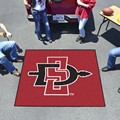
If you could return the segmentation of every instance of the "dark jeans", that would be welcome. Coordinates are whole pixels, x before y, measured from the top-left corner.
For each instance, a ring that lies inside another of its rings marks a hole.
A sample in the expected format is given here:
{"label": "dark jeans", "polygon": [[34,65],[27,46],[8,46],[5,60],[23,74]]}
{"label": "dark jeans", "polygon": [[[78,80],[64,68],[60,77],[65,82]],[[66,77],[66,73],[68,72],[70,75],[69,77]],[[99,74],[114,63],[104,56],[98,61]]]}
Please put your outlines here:
{"label": "dark jeans", "polygon": [[42,38],[41,31],[40,19],[41,19],[44,25],[45,29],[46,38],[49,40],[51,40],[51,35],[50,28],[47,15],[46,10],[40,11],[36,11],[38,10],[31,9],[32,14],[35,22],[35,31],[38,37],[38,38]]}

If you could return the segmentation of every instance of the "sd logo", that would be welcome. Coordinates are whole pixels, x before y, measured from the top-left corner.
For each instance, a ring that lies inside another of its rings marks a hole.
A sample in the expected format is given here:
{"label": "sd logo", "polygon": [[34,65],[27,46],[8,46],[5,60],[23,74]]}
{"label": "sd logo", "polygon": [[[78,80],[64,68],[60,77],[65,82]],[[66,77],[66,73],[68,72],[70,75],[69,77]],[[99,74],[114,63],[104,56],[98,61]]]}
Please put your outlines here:
{"label": "sd logo", "polygon": [[48,57],[47,58],[47,63],[38,63],[36,64],[37,68],[37,71],[29,71],[28,74],[30,76],[37,76],[34,85],[34,87],[45,87],[44,94],[45,95],[54,95],[52,96],[66,95],[66,96],[70,94],[69,91],[69,85],[74,84],[78,79],[78,77],[84,78],[82,77],[88,77],[92,75],[92,73],[88,71],[84,70],[82,70],[78,71],[74,66],[68,64],[68,57],[64,56],[50,56]]}

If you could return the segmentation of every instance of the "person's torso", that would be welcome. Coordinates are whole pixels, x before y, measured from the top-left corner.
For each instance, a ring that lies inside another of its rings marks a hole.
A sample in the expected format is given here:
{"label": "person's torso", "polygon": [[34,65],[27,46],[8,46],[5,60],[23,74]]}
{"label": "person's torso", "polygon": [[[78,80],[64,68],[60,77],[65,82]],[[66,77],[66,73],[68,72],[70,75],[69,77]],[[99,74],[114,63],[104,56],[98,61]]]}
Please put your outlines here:
{"label": "person's torso", "polygon": [[[77,16],[80,16],[81,18],[88,18],[90,16],[90,12],[91,12],[92,8],[86,8],[86,7],[80,6],[78,5],[78,7],[76,9],[75,13]],[[92,0],[80,0],[82,2],[86,4],[89,4]],[[94,1],[94,0],[93,0]],[[80,8],[79,8],[80,7]]]}
{"label": "person's torso", "polygon": [[40,11],[44,10],[46,7],[46,0],[31,0],[31,5],[33,9]]}

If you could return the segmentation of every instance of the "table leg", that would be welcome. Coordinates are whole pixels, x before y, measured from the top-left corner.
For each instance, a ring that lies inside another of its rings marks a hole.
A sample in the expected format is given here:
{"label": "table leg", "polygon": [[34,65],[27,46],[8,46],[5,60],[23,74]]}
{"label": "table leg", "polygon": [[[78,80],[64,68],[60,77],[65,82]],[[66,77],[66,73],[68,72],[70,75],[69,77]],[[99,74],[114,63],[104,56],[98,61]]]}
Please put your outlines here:
{"label": "table leg", "polygon": [[107,30],[110,20],[109,22],[109,19],[106,27],[106,31]]}
{"label": "table leg", "polygon": [[100,25],[99,29],[98,30],[97,36],[98,36],[101,28],[104,22],[105,24],[105,22],[109,20],[104,17],[103,20],[103,21]]}

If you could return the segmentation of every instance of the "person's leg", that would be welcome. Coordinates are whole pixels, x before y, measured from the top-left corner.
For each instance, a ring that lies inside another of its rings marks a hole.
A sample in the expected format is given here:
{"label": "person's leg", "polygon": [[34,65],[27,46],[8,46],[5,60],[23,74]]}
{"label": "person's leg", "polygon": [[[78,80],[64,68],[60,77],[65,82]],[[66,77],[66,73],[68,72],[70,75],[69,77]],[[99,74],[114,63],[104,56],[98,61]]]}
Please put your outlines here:
{"label": "person's leg", "polygon": [[44,11],[41,11],[41,18],[45,28],[46,38],[47,40],[51,40],[51,36],[50,25],[49,24],[47,15],[46,10],[42,10]]}
{"label": "person's leg", "polygon": [[85,36],[85,29],[84,28],[88,20],[88,18],[82,18],[84,19],[79,18],[79,33],[82,38],[86,37]]}
{"label": "person's leg", "polygon": [[79,35],[76,40],[76,42],[80,41],[80,43],[82,43],[85,37],[85,29],[84,28],[88,20],[88,18],[82,19],[79,17],[78,16],[79,29]]}
{"label": "person's leg", "polygon": [[114,68],[115,66],[116,57],[120,57],[120,47],[116,48],[115,48],[109,51],[108,59],[107,66],[109,68]]}
{"label": "person's leg", "polygon": [[[0,64],[5,67],[5,69],[11,73],[12,74],[16,76],[20,76],[20,73],[14,66],[7,58],[5,55],[4,57],[0,58]],[[1,57],[1,52],[0,55]]]}
{"label": "person's leg", "polygon": [[14,41],[4,41],[3,43],[2,41],[0,46],[2,46],[2,51],[10,61],[16,61],[18,57],[17,53],[16,42]]}
{"label": "person's leg", "polygon": [[41,30],[40,19],[40,12],[32,9],[31,11],[35,22],[35,33],[36,33],[39,40],[42,40]]}
{"label": "person's leg", "polygon": [[7,70],[11,73],[17,69],[13,66],[13,65],[1,51],[0,53],[0,64],[4,66],[6,69]]}
{"label": "person's leg", "polygon": [[105,72],[109,71],[110,70],[114,70],[115,69],[115,65],[116,57],[120,57],[120,47],[116,48],[114,48],[111,50],[109,52],[107,64],[107,66],[102,68],[102,71]]}

